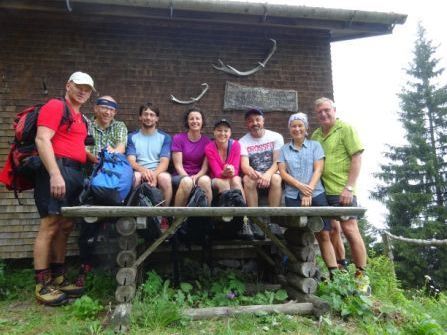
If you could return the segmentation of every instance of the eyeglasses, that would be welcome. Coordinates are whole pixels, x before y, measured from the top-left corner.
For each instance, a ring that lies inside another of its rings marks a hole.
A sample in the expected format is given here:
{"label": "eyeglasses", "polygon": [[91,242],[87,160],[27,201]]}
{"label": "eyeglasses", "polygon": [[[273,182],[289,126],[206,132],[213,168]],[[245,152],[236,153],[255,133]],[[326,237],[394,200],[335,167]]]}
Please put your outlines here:
{"label": "eyeglasses", "polygon": [[323,109],[319,109],[317,112],[318,114],[327,113],[331,112],[332,110],[332,108],[327,108]]}

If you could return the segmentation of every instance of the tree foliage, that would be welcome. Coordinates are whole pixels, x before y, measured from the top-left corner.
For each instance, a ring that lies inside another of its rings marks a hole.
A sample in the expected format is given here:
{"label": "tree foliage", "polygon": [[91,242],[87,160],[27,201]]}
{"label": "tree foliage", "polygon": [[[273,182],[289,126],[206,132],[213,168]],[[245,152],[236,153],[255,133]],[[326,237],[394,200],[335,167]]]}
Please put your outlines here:
{"label": "tree foliage", "polygon": [[[419,24],[413,59],[406,72],[409,79],[399,94],[400,104],[399,119],[405,131],[406,144],[401,146],[389,146],[385,155],[387,162],[381,165],[381,171],[375,175],[381,182],[372,194],[372,197],[384,203],[389,211],[387,222],[391,233],[411,238],[428,239],[445,239],[447,235],[447,211],[446,206],[447,162],[446,156],[447,150],[447,86],[441,84],[440,80],[444,69],[439,67],[439,59],[434,57],[437,49],[427,37],[425,29]],[[395,250],[396,270],[403,283],[410,286],[419,286],[423,284],[423,276],[428,273],[447,288],[447,254],[445,249],[429,246],[423,247],[405,244],[405,242],[394,242]]]}

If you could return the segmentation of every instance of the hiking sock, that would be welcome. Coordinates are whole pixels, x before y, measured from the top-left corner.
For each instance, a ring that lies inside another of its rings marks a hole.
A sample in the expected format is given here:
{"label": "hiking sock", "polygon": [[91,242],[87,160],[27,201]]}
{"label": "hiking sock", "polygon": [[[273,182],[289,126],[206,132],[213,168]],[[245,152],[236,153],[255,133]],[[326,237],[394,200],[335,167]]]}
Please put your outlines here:
{"label": "hiking sock", "polygon": [[349,262],[344,258],[345,259],[337,260],[337,264],[339,264],[339,269],[347,269],[347,268],[349,264]]}
{"label": "hiking sock", "polygon": [[338,267],[328,267],[330,281],[331,280],[333,279],[333,274],[334,276],[333,272],[336,270],[338,270]]}
{"label": "hiking sock", "polygon": [[51,263],[50,265],[52,279],[57,277],[65,274],[65,264],[63,263]]}
{"label": "hiking sock", "polygon": [[37,284],[41,284],[45,285],[48,282],[51,275],[49,267],[45,269],[35,270],[35,279]]}

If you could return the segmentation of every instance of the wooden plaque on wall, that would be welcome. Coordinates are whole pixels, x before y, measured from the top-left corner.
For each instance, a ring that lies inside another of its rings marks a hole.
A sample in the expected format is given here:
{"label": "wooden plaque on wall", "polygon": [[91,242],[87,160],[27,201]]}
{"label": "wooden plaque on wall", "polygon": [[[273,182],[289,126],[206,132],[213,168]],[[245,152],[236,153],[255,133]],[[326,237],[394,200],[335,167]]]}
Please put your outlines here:
{"label": "wooden plaque on wall", "polygon": [[297,91],[293,90],[276,89],[259,87],[250,87],[237,84],[230,82],[226,82],[224,101],[224,111],[235,110],[245,110],[254,107],[260,108],[265,112],[273,111],[296,112],[298,111],[298,96]]}

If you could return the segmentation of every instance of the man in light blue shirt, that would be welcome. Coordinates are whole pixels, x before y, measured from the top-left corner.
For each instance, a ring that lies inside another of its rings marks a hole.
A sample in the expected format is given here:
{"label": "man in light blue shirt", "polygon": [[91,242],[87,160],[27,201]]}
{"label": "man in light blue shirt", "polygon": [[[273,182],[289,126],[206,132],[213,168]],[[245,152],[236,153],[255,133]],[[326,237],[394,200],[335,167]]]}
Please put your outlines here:
{"label": "man in light blue shirt", "polygon": [[170,157],[171,137],[166,133],[157,129],[159,117],[159,109],[150,102],[140,107],[139,114],[139,118],[141,125],[140,129],[129,134],[128,138],[126,155],[135,172],[135,182],[134,187],[138,186],[141,182],[146,182],[153,187],[159,187],[163,193],[165,207],[170,204],[172,197],[171,175],[167,171],[169,164]]}

